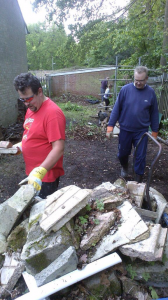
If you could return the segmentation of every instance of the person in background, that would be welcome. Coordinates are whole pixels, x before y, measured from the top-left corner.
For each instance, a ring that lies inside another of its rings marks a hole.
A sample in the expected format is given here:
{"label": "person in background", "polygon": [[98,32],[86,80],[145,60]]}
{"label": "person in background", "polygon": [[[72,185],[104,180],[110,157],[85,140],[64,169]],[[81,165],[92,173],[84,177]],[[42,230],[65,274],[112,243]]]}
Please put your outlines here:
{"label": "person in background", "polygon": [[[106,137],[110,138],[114,127],[117,121],[118,121],[120,125],[120,129],[118,149],[118,156],[121,166],[121,176],[125,178],[128,176],[128,167],[129,155],[131,154],[132,146],[136,147],[137,143],[145,132],[148,132],[149,126],[151,126],[152,132],[152,137],[157,138],[159,127],[159,117],[158,106],[155,92],[151,87],[147,85],[148,75],[148,69],[144,66],[137,66],[134,71],[134,83],[128,84],[121,88],[117,100],[111,113],[109,122],[107,128]],[[142,140],[137,149],[134,167],[135,175],[135,179],[138,183],[142,182],[146,163],[146,159],[147,145],[148,139],[146,135]]]}
{"label": "person in background", "polygon": [[40,82],[37,77],[30,73],[22,73],[14,78],[14,86],[19,95],[19,100],[23,102],[27,108],[27,110],[23,127],[24,127],[22,142],[12,146],[18,148],[18,153],[22,152],[25,163],[26,174],[28,175],[28,183],[33,185],[40,197],[44,199],[49,195],[53,193],[57,190],[60,176],[64,175],[63,164],[63,159],[65,136],[65,128],[66,124],[65,117],[61,109],[49,98],[45,96]]}
{"label": "person in background", "polygon": [[107,110],[108,105],[109,107],[110,100],[109,102],[109,97],[111,97],[111,93],[110,95],[111,91],[110,91],[112,87],[112,86],[110,83],[109,86],[106,88],[105,93],[103,99],[104,102],[105,100],[105,107],[106,105],[105,110]]}
{"label": "person in background", "polygon": [[106,79],[101,81],[101,90],[100,88],[101,98],[101,99],[103,103],[103,98],[105,91],[108,86],[108,83],[109,77],[106,77]]}

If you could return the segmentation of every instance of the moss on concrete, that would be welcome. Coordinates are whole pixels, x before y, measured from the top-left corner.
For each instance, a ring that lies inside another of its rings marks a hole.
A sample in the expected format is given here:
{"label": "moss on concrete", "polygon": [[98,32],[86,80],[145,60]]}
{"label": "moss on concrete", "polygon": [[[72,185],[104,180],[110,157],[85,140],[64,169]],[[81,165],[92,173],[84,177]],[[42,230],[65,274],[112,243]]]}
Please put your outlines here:
{"label": "moss on concrete", "polygon": [[29,266],[30,264],[30,267],[34,269],[34,272],[35,274],[40,272],[50,264],[50,261],[47,259],[45,254],[44,253],[40,253],[35,256],[30,258],[31,259],[26,259],[26,262]]}
{"label": "moss on concrete", "polygon": [[26,225],[24,226],[20,225],[15,228],[15,229],[10,235],[7,240],[8,244],[8,247],[12,249],[13,251],[17,251],[18,249],[22,249],[25,243],[26,243],[27,235],[27,230]]}
{"label": "moss on concrete", "polygon": [[28,229],[30,230],[32,226],[36,224],[36,222],[37,224],[41,216],[41,214],[40,214],[38,215],[37,216],[37,217],[29,223]]}

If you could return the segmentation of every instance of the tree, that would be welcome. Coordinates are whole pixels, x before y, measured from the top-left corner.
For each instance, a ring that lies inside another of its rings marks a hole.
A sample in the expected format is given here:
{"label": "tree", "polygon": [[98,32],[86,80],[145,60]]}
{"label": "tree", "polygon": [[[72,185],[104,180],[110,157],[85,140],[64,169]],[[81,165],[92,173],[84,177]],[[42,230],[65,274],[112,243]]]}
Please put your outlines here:
{"label": "tree", "polygon": [[102,20],[105,19],[109,11],[110,11],[114,12],[114,8],[116,8],[116,6],[117,0],[34,0],[33,2],[33,6],[35,10],[39,10],[41,6],[45,7],[48,17],[49,21],[53,20],[58,24],[62,23],[68,19],[72,19],[72,24],[76,23],[85,24],[89,21],[100,19]]}
{"label": "tree", "polygon": [[161,66],[164,73],[167,69],[168,65],[168,0],[166,0],[165,10],[164,27],[163,37],[162,52],[160,63]]}
{"label": "tree", "polygon": [[138,63],[138,58],[141,57],[142,64],[146,65],[151,68],[157,68],[160,63],[161,50],[162,40],[163,23],[164,17],[165,1],[159,0],[155,1],[151,0],[137,0],[134,4],[129,10],[128,16],[123,23],[124,27],[120,26],[119,32],[116,32],[116,39],[114,49],[118,49],[119,52],[123,48],[126,50],[131,49],[132,53],[130,57],[123,62],[124,63],[135,65]]}
{"label": "tree", "polygon": [[[41,69],[52,70],[52,58],[55,64],[54,67],[58,69],[70,66],[72,65],[72,56],[73,60],[73,64],[75,64],[75,54],[73,57],[72,55],[72,49],[76,44],[73,38],[70,38],[67,36],[63,27],[59,27],[54,24],[47,25],[46,23],[40,23],[27,26],[30,33],[27,37],[26,41],[27,47],[28,65],[31,70]],[[69,44],[70,39],[71,41],[71,48]]]}

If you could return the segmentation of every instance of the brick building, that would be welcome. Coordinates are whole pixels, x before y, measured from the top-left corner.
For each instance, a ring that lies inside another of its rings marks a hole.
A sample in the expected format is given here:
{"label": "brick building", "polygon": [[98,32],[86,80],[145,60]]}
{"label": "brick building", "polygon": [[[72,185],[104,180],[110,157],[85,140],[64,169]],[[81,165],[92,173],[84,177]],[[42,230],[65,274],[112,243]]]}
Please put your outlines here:
{"label": "brick building", "polygon": [[14,77],[22,72],[27,72],[28,70],[27,62],[26,41],[25,37],[28,32],[27,27],[24,20],[17,0],[0,0],[0,126],[6,127],[10,124],[15,123],[17,118],[18,110],[18,106],[17,101],[18,95],[14,88],[13,83]]}
{"label": "brick building", "polygon": [[[87,95],[94,96],[98,97],[98,95],[100,91],[101,80],[106,78],[107,77],[111,78],[114,76],[115,72],[115,67],[109,66],[111,67],[101,67],[89,69],[82,69],[74,71],[58,72],[54,74],[51,74],[51,73],[47,75],[50,87],[50,92],[51,92],[53,96],[60,96],[61,94],[68,93],[79,95]],[[101,98],[100,95],[99,98]]]}

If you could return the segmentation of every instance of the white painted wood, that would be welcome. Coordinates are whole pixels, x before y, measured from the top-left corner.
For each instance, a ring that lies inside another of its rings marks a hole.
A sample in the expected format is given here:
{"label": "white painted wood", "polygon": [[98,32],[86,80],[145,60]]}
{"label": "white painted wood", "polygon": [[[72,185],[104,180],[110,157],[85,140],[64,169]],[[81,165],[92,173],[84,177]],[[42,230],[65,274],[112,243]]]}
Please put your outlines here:
{"label": "white painted wood", "polygon": [[54,228],[55,231],[59,230],[62,226],[63,226],[74,216],[87,204],[87,200],[86,197],[90,194],[90,190],[82,189],[75,187],[73,187],[73,188],[69,190],[62,195],[57,201],[52,203],[49,207],[48,206],[44,212],[44,213],[40,222],[40,227],[46,232]]}
{"label": "white painted wood", "polygon": [[18,152],[17,148],[0,148],[0,154],[16,154]]}

